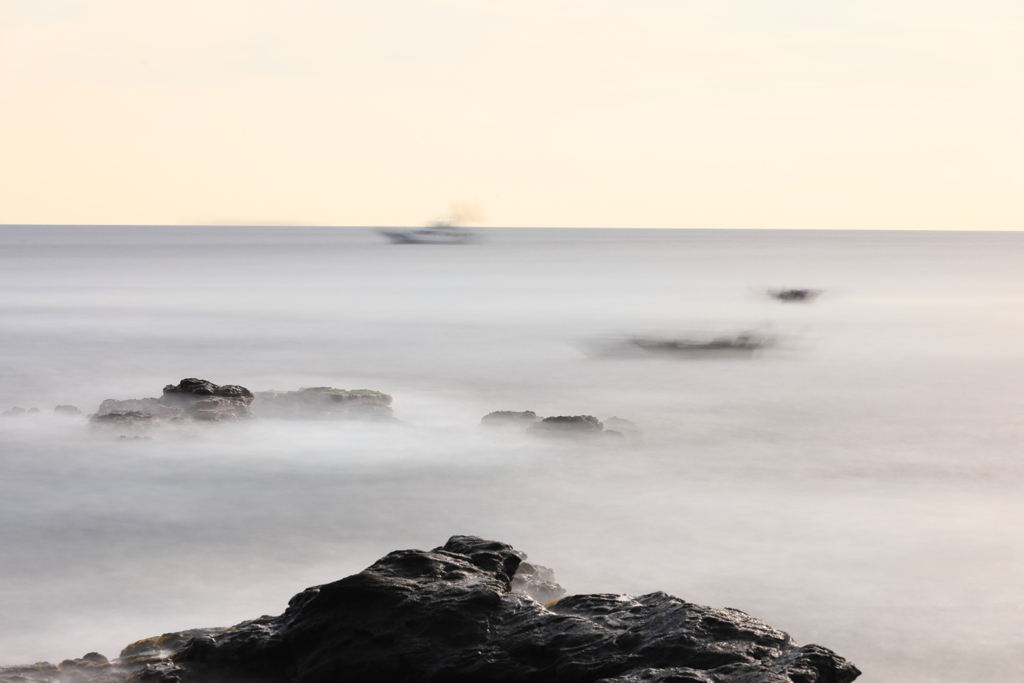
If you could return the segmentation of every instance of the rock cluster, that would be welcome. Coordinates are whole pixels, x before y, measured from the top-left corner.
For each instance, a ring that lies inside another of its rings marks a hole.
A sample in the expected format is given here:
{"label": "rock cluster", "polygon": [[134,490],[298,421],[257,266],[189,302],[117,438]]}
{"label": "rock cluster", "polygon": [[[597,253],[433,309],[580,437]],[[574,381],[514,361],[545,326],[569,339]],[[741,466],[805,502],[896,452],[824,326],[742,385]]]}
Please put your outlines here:
{"label": "rock cluster", "polygon": [[176,421],[193,420],[215,422],[239,420],[252,417],[249,406],[254,397],[248,389],[237,385],[218,385],[203,379],[186,378],[177,385],[164,386],[162,397],[124,400],[105,399],[91,419],[97,423],[119,425],[135,425],[163,421]]}
{"label": "rock cluster", "polygon": [[17,417],[32,414],[37,414],[41,411],[37,408],[26,409],[16,406],[4,412],[0,416],[7,417]]}
{"label": "rock cluster", "polygon": [[639,427],[632,421],[616,417],[612,417],[603,422],[590,415],[540,417],[533,411],[495,411],[484,416],[480,423],[484,426],[520,430],[534,436],[575,439],[601,437],[624,440],[637,444],[643,443],[643,434]]}
{"label": "rock cluster", "polygon": [[345,390],[329,387],[300,388],[296,391],[272,391],[256,392],[251,408],[254,415],[260,417],[294,419],[352,419],[393,420],[392,397],[381,392],[370,390]]}
{"label": "rock cluster", "polygon": [[[303,388],[296,391],[267,391],[254,393],[244,387],[236,385],[218,385],[203,379],[188,378],[175,385],[166,385],[161,397],[123,400],[109,399],[104,401],[91,419],[94,423],[133,427],[169,422],[198,421],[221,422],[258,418],[394,420],[390,395],[370,390],[345,390],[328,387]],[[72,406],[60,406],[56,412],[71,415]]]}
{"label": "rock cluster", "polygon": [[[131,644],[113,663],[94,653],[53,666],[46,663],[0,670],[0,683],[204,683],[215,681],[274,683],[336,683],[340,681],[560,683],[849,683],[860,675],[856,667],[826,648],[815,645],[799,646],[787,635],[738,610],[704,607],[661,593],[634,596],[607,594],[570,596],[543,604],[526,588],[540,580],[557,593],[557,585],[508,544],[457,535],[433,551],[408,550],[392,552],[361,573],[298,593],[279,617],[266,616],[226,629],[201,629],[169,634]],[[517,582],[520,572],[528,571],[533,578]]]}

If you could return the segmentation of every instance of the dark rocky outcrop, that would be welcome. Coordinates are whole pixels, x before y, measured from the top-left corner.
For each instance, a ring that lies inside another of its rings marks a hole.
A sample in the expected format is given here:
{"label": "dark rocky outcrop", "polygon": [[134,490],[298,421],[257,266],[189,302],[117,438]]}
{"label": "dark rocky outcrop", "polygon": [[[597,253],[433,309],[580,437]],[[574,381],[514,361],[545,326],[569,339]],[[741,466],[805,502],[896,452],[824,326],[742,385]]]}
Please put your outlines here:
{"label": "dark rocky outcrop", "polygon": [[329,387],[300,388],[296,391],[272,391],[256,392],[251,408],[254,415],[261,418],[307,419],[350,419],[393,420],[392,397],[381,392],[363,389],[357,390],[345,390]]}
{"label": "dark rocky outcrop", "polygon": [[175,385],[164,386],[162,397],[124,400],[109,399],[102,402],[97,412],[91,419],[97,423],[124,426],[151,424],[155,421],[177,421],[192,420],[214,422],[229,421],[251,418],[249,406],[254,397],[248,389],[237,385],[218,385],[203,379],[188,378]]}
{"label": "dark rocky outcrop", "polygon": [[706,608],[660,592],[635,597],[615,594],[575,595],[542,605],[528,589],[541,583],[558,593],[557,583],[508,544],[457,535],[434,551],[394,551],[361,573],[298,593],[280,617],[265,616],[227,629],[202,629],[170,634],[133,643],[110,665],[93,655],[60,664],[60,668],[45,664],[0,670],[0,683],[54,683],[65,680],[65,668],[79,676],[71,683],[209,683],[215,681],[273,683],[339,683],[344,681],[551,683],[850,683],[861,673],[853,665],[827,649],[816,645],[799,646],[787,635],[738,610]]}

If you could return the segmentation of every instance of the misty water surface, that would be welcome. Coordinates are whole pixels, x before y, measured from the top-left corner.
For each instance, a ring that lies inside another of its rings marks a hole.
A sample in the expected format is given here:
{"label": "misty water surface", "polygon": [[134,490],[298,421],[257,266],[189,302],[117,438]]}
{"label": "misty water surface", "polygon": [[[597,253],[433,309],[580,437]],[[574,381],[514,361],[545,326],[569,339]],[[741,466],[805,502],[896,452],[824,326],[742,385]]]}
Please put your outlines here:
{"label": "misty water surface", "polygon": [[[824,644],[858,664],[866,681],[952,681],[1020,678],[1023,633],[1021,412],[1024,236],[1013,234],[568,230],[491,230],[470,246],[393,246],[369,230],[285,228],[8,228],[0,229],[0,409],[38,407],[41,414],[0,419],[0,665],[73,657],[95,650],[112,657],[128,642],[171,630],[223,625],[281,610],[295,591],[361,570],[391,549],[440,546],[453,533],[471,533],[510,542],[553,570],[569,592],[668,592],[697,603],[742,608],[803,642]],[[79,420],[52,417],[58,403],[93,412],[103,399],[152,396],[186,376],[261,390],[322,386],[375,389],[392,394],[399,425],[276,421],[155,431],[152,440],[124,442]],[[630,418],[645,430],[646,447],[629,449],[555,443],[481,430],[480,417],[498,409]],[[736,332],[770,332],[780,344],[751,359],[591,358],[582,353],[595,338]],[[814,305],[780,304],[763,295],[769,286],[824,287]]]}

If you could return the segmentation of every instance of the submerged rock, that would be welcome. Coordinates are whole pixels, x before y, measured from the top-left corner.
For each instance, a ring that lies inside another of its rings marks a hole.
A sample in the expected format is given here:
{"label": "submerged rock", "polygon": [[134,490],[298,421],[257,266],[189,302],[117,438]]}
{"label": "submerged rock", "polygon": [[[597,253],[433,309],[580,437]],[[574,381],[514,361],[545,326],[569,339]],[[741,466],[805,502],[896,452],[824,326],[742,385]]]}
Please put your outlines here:
{"label": "submerged rock", "polygon": [[54,408],[54,415],[61,417],[84,417],[84,413],[75,406],[71,405],[59,405]]}
{"label": "submerged rock", "polygon": [[522,411],[522,412],[502,410],[493,412],[486,415],[481,419],[481,425],[491,427],[501,427],[524,428],[531,426],[540,419],[534,411]]}
{"label": "submerged rock", "polygon": [[253,394],[246,388],[236,385],[218,385],[203,379],[185,378],[177,385],[170,384],[164,387],[161,398],[151,398],[120,400],[105,399],[91,419],[95,422],[128,426],[150,424],[156,421],[178,421],[191,420],[216,422],[246,419],[252,416],[249,406],[253,399]]}
{"label": "submerged rock", "polygon": [[[108,412],[99,412],[91,417],[92,421],[96,423],[124,426],[132,426],[149,423],[157,417],[155,413],[139,410],[113,410]],[[103,403],[100,409],[102,411],[110,400]],[[165,414],[160,417],[167,417]]]}
{"label": "submerged rock", "polygon": [[[537,566],[524,562],[524,555],[506,544],[468,536],[454,536],[443,546],[430,551],[410,550],[392,552],[361,573],[298,593],[280,617],[265,616],[227,629],[200,629],[170,634],[133,643],[109,666],[96,659],[96,673],[89,679],[87,666],[73,666],[84,678],[99,683],[206,683],[212,681],[275,683],[335,683],[346,681],[562,683],[848,683],[860,676],[857,668],[828,649],[815,645],[798,646],[789,636],[738,610],[706,608],[660,592],[635,597],[615,594],[575,595],[544,605],[520,587],[541,580],[557,587]],[[0,670],[0,683],[50,683],[60,679],[58,668],[45,663]],[[519,573],[529,571],[530,580],[522,581]]]}
{"label": "submerged rock", "polygon": [[392,397],[384,393],[368,389],[352,390],[344,390],[331,387],[300,388],[296,391],[272,391],[256,392],[251,408],[254,415],[261,418],[308,419],[352,419],[393,420]]}
{"label": "submerged rock", "polygon": [[39,408],[31,408],[27,410],[16,406],[0,414],[4,417],[18,417],[27,415],[40,413]]}
{"label": "submerged rock", "polygon": [[635,422],[613,416],[603,423],[595,417],[590,415],[540,417],[533,411],[514,411],[502,410],[487,414],[481,420],[482,426],[521,430],[533,436],[570,439],[604,437],[609,445],[620,444],[632,447],[643,445],[643,433]]}
{"label": "submerged rock", "polygon": [[644,436],[642,431],[636,423],[630,420],[613,416],[604,421],[605,429],[605,434],[616,434],[621,435],[624,440],[635,445],[643,444],[644,440]]}
{"label": "submerged rock", "polygon": [[604,424],[594,416],[586,415],[578,416],[558,416],[545,418],[528,430],[531,434],[544,436],[573,438],[601,436],[604,430]]}

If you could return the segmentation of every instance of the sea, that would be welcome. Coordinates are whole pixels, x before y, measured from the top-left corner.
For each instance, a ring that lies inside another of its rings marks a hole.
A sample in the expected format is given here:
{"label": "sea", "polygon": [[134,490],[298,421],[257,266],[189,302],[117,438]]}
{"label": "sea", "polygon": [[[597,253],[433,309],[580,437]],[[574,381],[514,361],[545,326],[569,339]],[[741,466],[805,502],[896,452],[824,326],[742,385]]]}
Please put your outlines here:
{"label": "sea", "polygon": [[[866,682],[1024,681],[1024,233],[983,232],[577,229],[479,229],[473,245],[394,245],[371,228],[192,226],[0,226],[0,411],[26,410],[0,420],[0,666],[74,658],[94,650],[112,658],[132,640],[189,628],[225,626],[282,610],[297,591],[358,572],[394,549],[438,547],[456,533],[506,541],[551,569],[569,593],[668,593],[698,604],[741,609],[806,643],[826,645],[859,666]],[[263,391],[325,386],[382,391],[392,396],[396,423],[265,419],[231,424],[166,426],[137,439],[53,412],[61,404],[94,414],[102,400],[160,396],[163,386],[191,377]],[[483,415],[500,410],[629,419],[643,431],[643,441],[548,439],[480,426]],[[743,334],[766,343],[750,354],[638,351],[636,340],[734,339]],[[787,287],[822,290],[814,301],[780,303],[766,293]]]}

